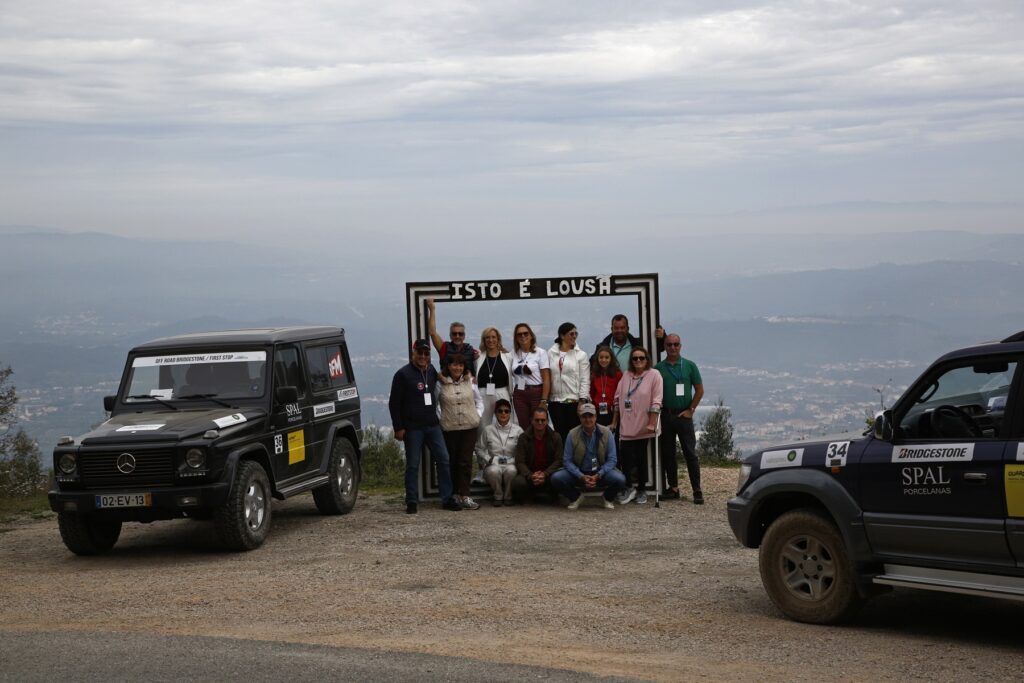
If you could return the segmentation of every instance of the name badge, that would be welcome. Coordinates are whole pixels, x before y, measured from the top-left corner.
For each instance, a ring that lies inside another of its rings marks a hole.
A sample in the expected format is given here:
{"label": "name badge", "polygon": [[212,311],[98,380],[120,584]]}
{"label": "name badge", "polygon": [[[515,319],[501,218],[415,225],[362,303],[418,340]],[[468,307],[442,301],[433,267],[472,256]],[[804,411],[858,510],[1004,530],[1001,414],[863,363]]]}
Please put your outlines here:
{"label": "name badge", "polygon": [[432,395],[429,393],[425,393],[423,394],[424,404],[426,406],[431,406],[432,404]]}
{"label": "name badge", "polygon": [[625,411],[627,411],[631,412],[632,410],[632,402],[629,398],[624,401],[624,407]]}
{"label": "name badge", "polygon": [[492,396],[496,394],[496,387],[495,383],[487,383],[485,389],[486,395]]}
{"label": "name badge", "polygon": [[686,395],[686,384],[680,384],[676,383],[676,397],[682,397]]}
{"label": "name badge", "polygon": [[609,412],[609,406],[607,402],[600,402],[598,405],[598,411],[600,415],[607,415]]}
{"label": "name badge", "polygon": [[517,377],[516,380],[516,388],[520,390],[525,389],[526,384],[525,380],[521,377]]}

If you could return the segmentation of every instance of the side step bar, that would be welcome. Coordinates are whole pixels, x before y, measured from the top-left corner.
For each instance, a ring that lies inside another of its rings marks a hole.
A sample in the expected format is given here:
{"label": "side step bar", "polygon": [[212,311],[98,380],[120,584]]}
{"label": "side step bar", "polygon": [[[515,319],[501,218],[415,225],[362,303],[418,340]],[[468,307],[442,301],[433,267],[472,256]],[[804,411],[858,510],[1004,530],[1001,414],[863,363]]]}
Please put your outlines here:
{"label": "side step bar", "polygon": [[312,479],[285,487],[279,489],[279,493],[284,499],[295,495],[321,486],[330,482],[330,475],[322,475]]}
{"label": "side step bar", "polygon": [[894,586],[963,594],[1011,599],[1024,601],[1024,577],[1017,577],[983,574],[899,565],[885,564],[884,569],[885,573],[873,578],[874,583]]}

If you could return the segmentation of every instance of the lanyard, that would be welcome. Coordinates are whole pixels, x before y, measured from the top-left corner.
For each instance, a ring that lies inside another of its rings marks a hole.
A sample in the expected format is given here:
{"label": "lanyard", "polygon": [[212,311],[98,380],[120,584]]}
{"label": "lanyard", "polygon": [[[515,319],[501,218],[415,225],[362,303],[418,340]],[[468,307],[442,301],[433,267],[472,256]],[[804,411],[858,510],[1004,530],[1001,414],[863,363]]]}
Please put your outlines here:
{"label": "lanyard", "polygon": [[643,376],[642,374],[634,387],[632,384],[634,379],[638,379],[634,376],[630,378],[630,383],[631,388],[627,391],[627,398],[631,398],[634,393],[638,390],[643,381],[646,377],[646,370]]}
{"label": "lanyard", "polygon": [[485,363],[487,367],[488,373],[488,378],[493,380],[493,370],[498,360],[497,355],[492,361],[489,357],[485,357]]}
{"label": "lanyard", "polygon": [[[666,366],[670,373],[675,379],[677,383],[683,383],[684,377],[681,368],[678,376],[675,371],[675,366],[666,363]],[[681,365],[681,362],[678,363]]]}

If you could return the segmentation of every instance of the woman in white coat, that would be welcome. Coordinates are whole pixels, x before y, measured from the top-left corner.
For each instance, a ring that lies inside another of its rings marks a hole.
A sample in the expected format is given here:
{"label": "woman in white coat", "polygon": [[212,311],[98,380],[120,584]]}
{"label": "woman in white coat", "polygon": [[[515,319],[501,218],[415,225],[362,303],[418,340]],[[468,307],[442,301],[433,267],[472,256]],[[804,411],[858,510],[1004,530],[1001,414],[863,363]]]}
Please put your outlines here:
{"label": "woman in white coat", "polygon": [[548,352],[549,367],[551,375],[551,385],[548,408],[556,430],[565,442],[571,429],[580,424],[577,406],[589,401],[590,387],[590,364],[588,355],[576,345],[578,333],[575,325],[569,321],[559,326],[555,343]]}
{"label": "woman in white coat", "polygon": [[515,451],[518,440],[523,431],[520,427],[512,422],[512,406],[510,401],[500,397],[495,403],[493,422],[481,430],[476,449],[477,460],[484,477],[493,490],[494,496],[493,505],[499,507],[507,503],[511,505],[511,486],[517,471],[515,463]]}

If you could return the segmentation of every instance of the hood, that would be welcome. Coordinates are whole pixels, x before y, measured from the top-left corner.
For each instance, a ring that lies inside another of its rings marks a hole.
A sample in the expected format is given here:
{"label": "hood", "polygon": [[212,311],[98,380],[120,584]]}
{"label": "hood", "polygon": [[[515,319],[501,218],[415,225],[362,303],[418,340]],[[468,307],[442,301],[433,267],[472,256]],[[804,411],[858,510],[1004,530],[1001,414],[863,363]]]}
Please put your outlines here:
{"label": "hood", "polygon": [[266,416],[266,411],[259,408],[233,409],[218,407],[211,409],[122,413],[109,419],[81,437],[80,442],[84,445],[90,445],[130,441],[177,441],[201,435],[210,429],[217,429],[223,434],[244,429],[260,423]]}

